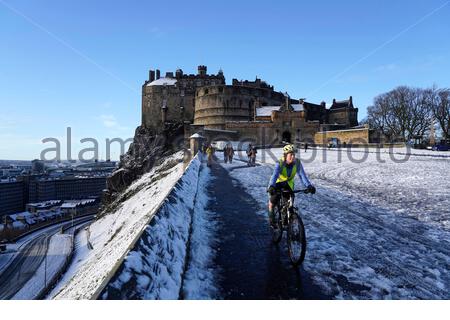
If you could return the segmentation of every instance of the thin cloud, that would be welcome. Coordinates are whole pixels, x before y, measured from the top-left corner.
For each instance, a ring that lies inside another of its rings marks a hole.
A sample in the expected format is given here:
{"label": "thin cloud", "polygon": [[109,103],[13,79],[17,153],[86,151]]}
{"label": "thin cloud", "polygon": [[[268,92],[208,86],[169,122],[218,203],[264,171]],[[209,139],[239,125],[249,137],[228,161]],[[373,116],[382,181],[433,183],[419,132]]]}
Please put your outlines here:
{"label": "thin cloud", "polygon": [[165,37],[167,33],[159,28],[160,27],[152,27],[149,31],[150,34],[155,38],[159,39]]}
{"label": "thin cloud", "polygon": [[388,63],[390,64],[381,65],[375,68],[374,71],[375,72],[382,72],[398,70],[399,68],[399,66],[397,64],[393,63]]}
{"label": "thin cloud", "polygon": [[108,114],[103,114],[98,117],[99,121],[100,120],[104,127],[111,129],[121,130],[122,131],[129,130],[129,128],[124,126],[121,126],[114,115]]}

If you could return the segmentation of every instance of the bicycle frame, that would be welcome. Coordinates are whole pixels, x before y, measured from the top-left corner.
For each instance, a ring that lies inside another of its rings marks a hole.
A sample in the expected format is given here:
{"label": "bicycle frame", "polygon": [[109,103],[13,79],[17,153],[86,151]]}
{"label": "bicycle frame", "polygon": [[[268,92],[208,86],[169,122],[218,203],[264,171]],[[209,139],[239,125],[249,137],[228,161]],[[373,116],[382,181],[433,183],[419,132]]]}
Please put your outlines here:
{"label": "bicycle frame", "polygon": [[305,190],[297,190],[293,191],[289,190],[279,190],[280,200],[277,205],[277,216],[278,220],[277,222],[278,228],[272,228],[272,241],[277,244],[281,241],[284,230],[287,234],[287,241],[289,256],[293,265],[297,266],[303,262],[306,251],[306,239],[304,227],[301,217],[300,217],[298,208],[294,206],[295,200],[295,193],[303,192],[304,193],[308,193],[307,189]]}
{"label": "bicycle frame", "polygon": [[[280,191],[281,196],[279,204],[280,214],[281,214],[281,218],[284,218],[283,214],[287,214],[287,221],[289,221],[290,215],[293,211],[297,213],[298,213],[298,208],[294,206],[295,198],[295,194],[298,193],[307,193],[307,189],[303,189],[303,190],[286,191],[284,190]],[[285,193],[289,194],[289,198],[287,202],[285,204],[283,193]]]}

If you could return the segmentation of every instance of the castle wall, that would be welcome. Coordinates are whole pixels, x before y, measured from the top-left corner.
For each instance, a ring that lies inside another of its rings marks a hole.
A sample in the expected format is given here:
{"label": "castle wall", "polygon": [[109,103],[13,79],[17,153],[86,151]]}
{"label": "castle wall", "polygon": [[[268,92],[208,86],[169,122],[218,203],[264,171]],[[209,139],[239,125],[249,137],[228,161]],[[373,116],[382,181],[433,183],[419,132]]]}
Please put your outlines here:
{"label": "castle wall", "polygon": [[314,141],[317,144],[322,144],[326,145],[331,138],[337,138],[340,144],[345,144],[349,145],[354,144],[366,144],[370,142],[369,137],[369,128],[362,128],[360,129],[355,129],[332,131],[318,132],[315,134]]}
{"label": "castle wall", "polygon": [[[149,85],[152,81],[146,81],[142,88],[142,125],[155,130],[159,130],[163,127],[162,124],[163,115],[162,108],[164,104],[167,108],[166,117],[166,121],[172,122],[179,121],[188,121],[192,123],[194,120],[195,96],[197,88],[207,86],[225,84],[225,79],[223,74],[213,75],[209,75],[205,74],[206,68],[201,73],[196,75],[190,74],[182,74],[182,71],[177,71],[175,78],[171,72],[167,73],[166,76],[174,81],[174,85]],[[153,76],[151,72],[150,78]]]}
{"label": "castle wall", "polygon": [[340,109],[328,110],[328,120],[327,122],[331,124],[338,124],[345,125],[350,127],[359,125],[358,124],[357,117],[358,108],[342,108]]}
{"label": "castle wall", "polygon": [[270,89],[239,86],[232,86],[223,85],[219,86],[210,86],[197,89],[195,104],[194,124],[199,125],[203,125],[209,128],[224,129],[226,121],[249,121],[254,119],[254,105],[256,100],[259,99],[259,103],[267,105],[279,105],[283,102],[284,97],[281,93],[275,92]]}
{"label": "castle wall", "polygon": [[289,116],[279,112],[274,122],[267,121],[251,122],[227,122],[225,128],[228,130],[235,130],[239,132],[240,139],[249,140],[261,145],[268,144],[280,144],[284,140],[286,140],[286,135],[290,136],[290,143],[309,142],[313,142],[315,133],[319,130],[320,122],[305,122],[301,117],[295,118],[295,112],[286,112]]}
{"label": "castle wall", "polygon": [[[167,121],[192,121],[194,114],[195,91],[186,89],[182,90],[174,86],[152,86],[143,88],[145,93],[142,98],[142,123],[145,127],[152,128],[157,128],[162,127],[162,108],[164,104],[167,107],[166,118]],[[184,110],[180,107],[184,105]],[[184,93],[184,97],[180,95]]]}

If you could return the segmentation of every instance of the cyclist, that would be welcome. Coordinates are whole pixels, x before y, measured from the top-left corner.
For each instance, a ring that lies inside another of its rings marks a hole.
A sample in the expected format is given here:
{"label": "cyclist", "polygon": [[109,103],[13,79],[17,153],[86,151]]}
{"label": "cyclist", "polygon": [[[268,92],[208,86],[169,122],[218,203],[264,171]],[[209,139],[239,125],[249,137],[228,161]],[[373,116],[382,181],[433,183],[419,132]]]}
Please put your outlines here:
{"label": "cyclist", "polygon": [[250,154],[251,156],[252,144],[250,143],[247,148],[246,151],[246,152],[248,159],[247,164],[249,167],[251,163],[250,160],[251,162]]}
{"label": "cyclist", "polygon": [[211,167],[214,155],[214,149],[210,143],[206,150],[207,158],[207,166],[210,167]]}
{"label": "cyclist", "polygon": [[290,144],[283,147],[283,156],[276,164],[274,171],[270,180],[268,190],[270,197],[268,208],[269,220],[271,226],[276,228],[274,210],[273,210],[280,200],[280,190],[287,190],[294,191],[294,179],[296,174],[298,175],[301,181],[306,188],[308,193],[314,194],[316,190],[309,180],[299,159],[296,159],[295,154],[296,151],[294,145]]}

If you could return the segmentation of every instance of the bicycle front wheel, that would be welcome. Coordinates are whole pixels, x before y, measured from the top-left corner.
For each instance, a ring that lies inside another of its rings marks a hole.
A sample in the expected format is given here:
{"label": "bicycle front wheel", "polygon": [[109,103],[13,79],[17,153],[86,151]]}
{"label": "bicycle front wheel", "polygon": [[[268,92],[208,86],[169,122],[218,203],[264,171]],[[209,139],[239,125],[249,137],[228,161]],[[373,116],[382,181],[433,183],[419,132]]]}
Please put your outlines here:
{"label": "bicycle front wheel", "polygon": [[306,251],[306,238],[304,226],[303,222],[297,213],[292,213],[289,218],[287,234],[287,239],[289,255],[291,261],[294,266],[300,265],[303,261],[305,257]]}

